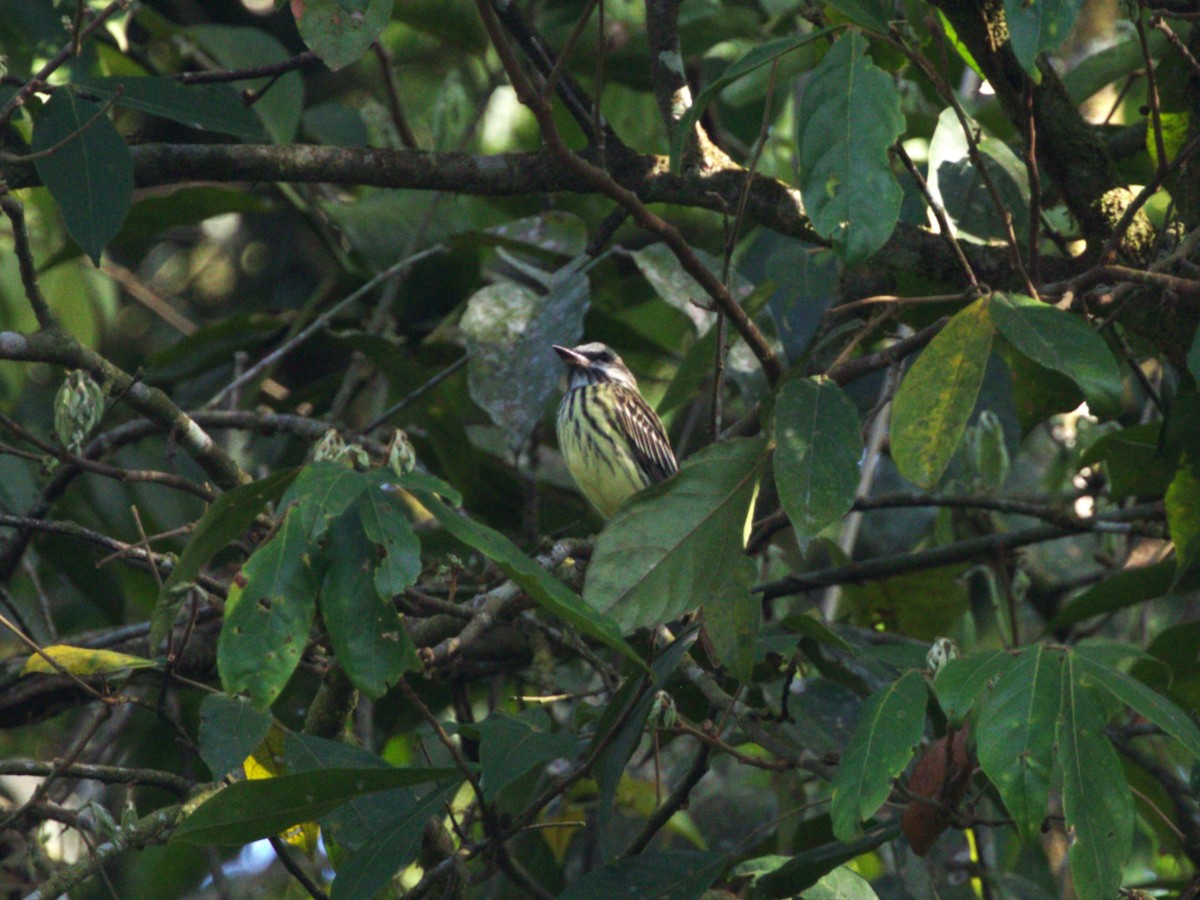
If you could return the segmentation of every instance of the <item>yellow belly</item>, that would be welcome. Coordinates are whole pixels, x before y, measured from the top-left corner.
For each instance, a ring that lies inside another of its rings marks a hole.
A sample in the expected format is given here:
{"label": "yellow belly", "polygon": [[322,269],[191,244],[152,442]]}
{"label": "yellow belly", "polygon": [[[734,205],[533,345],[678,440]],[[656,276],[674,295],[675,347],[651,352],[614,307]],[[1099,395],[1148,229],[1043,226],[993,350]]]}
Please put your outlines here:
{"label": "yellow belly", "polygon": [[610,386],[602,384],[578,388],[568,392],[560,405],[557,420],[557,431],[560,448],[568,468],[582,493],[605,518],[610,517],[623,502],[647,484],[631,453],[628,441],[608,428],[598,428],[596,420],[580,414],[579,406],[585,399],[584,392],[604,391]]}

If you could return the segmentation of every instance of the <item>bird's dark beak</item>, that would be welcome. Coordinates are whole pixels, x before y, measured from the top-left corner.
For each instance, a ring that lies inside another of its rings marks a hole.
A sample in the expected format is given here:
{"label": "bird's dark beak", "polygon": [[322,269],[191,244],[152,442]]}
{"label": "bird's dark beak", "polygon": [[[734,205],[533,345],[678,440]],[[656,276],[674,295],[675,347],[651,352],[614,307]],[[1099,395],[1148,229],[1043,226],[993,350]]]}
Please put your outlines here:
{"label": "bird's dark beak", "polygon": [[569,348],[558,345],[553,345],[554,351],[570,366],[587,368],[590,364],[590,360],[586,357]]}

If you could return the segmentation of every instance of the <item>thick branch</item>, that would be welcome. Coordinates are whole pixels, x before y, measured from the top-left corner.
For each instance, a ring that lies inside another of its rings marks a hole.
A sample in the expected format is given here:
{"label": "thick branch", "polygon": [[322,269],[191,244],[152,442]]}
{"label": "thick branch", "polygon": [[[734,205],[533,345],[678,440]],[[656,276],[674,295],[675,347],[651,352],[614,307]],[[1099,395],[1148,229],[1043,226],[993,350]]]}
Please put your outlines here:
{"label": "thick branch", "polygon": [[[555,192],[590,194],[597,190],[549,151],[490,155],[296,145],[284,146],[211,144],[207,145],[148,144],[132,147],[137,187],[176,185],[197,181],[225,183],[267,182],[348,184],[412,190],[433,190],[480,196],[517,196]],[[635,193],[643,203],[665,203],[724,212],[735,209],[745,182],[745,169],[735,166],[708,173],[671,174],[666,157],[621,152],[611,143],[607,145],[608,171],[617,184]],[[919,271],[932,280],[958,286],[962,283],[961,265],[939,237],[928,230],[902,223],[876,257],[877,264],[898,271]],[[810,227],[799,191],[774,178],[755,176],[749,193],[745,212],[750,219],[777,232],[816,244],[827,244]],[[963,248],[978,279],[996,289],[1022,285],[1003,249],[966,244]],[[40,184],[32,165],[0,167],[0,176],[15,188]],[[1062,280],[1075,273],[1069,261],[1047,258],[1044,276],[1049,280]],[[580,156],[595,161],[585,150]]]}

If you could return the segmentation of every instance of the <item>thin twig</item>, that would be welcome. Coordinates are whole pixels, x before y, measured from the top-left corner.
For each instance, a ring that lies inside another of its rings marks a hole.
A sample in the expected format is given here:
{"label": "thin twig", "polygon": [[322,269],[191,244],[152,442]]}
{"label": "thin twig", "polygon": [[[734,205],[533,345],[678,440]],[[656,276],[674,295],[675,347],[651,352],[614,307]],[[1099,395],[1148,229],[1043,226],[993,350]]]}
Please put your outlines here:
{"label": "thin twig", "polygon": [[285,842],[275,834],[269,837],[270,844],[282,866],[301,886],[314,900],[328,900],[328,896],[309,876],[291,855]]}
{"label": "thin twig", "polygon": [[125,88],[121,85],[110,98],[91,116],[78,128],[74,130],[52,145],[39,151],[23,154],[16,154],[0,151],[0,161],[13,164],[33,162],[53,156],[64,147],[78,138],[97,123],[117,102],[123,94]]}
{"label": "thin twig", "polygon": [[897,141],[891,149],[900,160],[920,190],[927,205],[933,213],[939,225],[939,233],[944,240],[959,263],[969,284],[977,286],[979,282],[958,240],[944,208],[932,194],[925,179],[901,142]]}
{"label": "thin twig", "polygon": [[264,77],[276,77],[291,71],[321,62],[320,58],[312,51],[305,51],[286,60],[271,63],[231,70],[216,70],[179,73],[174,76],[176,80],[184,84],[224,83],[243,80],[249,80]]}
{"label": "thin twig", "polygon": [[1158,174],[1163,174],[1167,164],[1167,153],[1162,124],[1160,98],[1158,92],[1154,61],[1150,52],[1142,14],[1146,5],[1144,0],[1139,0],[1137,14],[1133,18],[1145,66],[1148,103],[1150,109],[1152,131],[1156,153],[1156,169]]}
{"label": "thin twig", "polygon": [[439,244],[402,259],[374,277],[313,320],[310,324],[221,389],[203,405],[205,410],[216,407],[227,394],[255,378],[270,366],[295,349],[309,338],[326,327],[337,314],[361,298],[383,282],[395,276],[423,258],[445,250],[444,245]]}

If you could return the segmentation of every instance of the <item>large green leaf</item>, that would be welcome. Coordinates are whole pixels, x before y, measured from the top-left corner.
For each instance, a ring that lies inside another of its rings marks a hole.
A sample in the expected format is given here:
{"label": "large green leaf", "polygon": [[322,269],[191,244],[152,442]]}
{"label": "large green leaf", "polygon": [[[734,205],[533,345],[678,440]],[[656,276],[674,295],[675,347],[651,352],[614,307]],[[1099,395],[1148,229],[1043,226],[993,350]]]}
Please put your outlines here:
{"label": "large green leaf", "polygon": [[935,690],[939,703],[949,720],[956,726],[963,722],[978,698],[992,681],[1010,668],[1016,661],[1016,657],[1004,650],[996,650],[950,660],[936,675],[934,680]]}
{"label": "large green leaf", "polygon": [[[334,840],[342,849],[355,850],[375,840],[382,829],[403,816],[417,803],[418,797],[411,786],[403,786],[357,796],[318,818],[324,840]],[[292,774],[331,769],[391,769],[390,765],[378,755],[353,745],[301,733],[288,732],[284,742],[284,760],[286,773]]]}
{"label": "large green leaf", "polygon": [[1088,447],[1078,458],[1081,467],[1102,463],[1104,476],[1108,479],[1111,498],[1115,500],[1139,494],[1162,494],[1168,489],[1175,469],[1169,458],[1163,458],[1159,452],[1162,436],[1162,423],[1155,421],[1132,426],[1103,435]]}
{"label": "large green leaf", "polygon": [[1039,364],[1067,376],[1083,391],[1092,412],[1100,416],[1113,416],[1122,408],[1122,378],[1117,362],[1102,338],[1078,317],[1052,306],[1019,294],[998,294],[993,297],[989,312],[997,329],[1012,346]]}
{"label": "large green leaf", "polygon": [[458,770],[442,768],[359,768],[334,768],[269,778],[240,781],[220,791],[200,805],[176,831],[173,838],[194,844],[237,845],[275,835],[298,823],[312,820],[325,814],[351,799],[364,794],[451,778],[462,778]]}
{"label": "large green leaf", "polygon": [[782,386],[775,405],[774,428],[777,445],[774,460],[774,472],[781,501],[798,536],[803,539],[816,536],[822,529],[841,518],[851,507],[860,476],[859,465],[863,448],[858,413],[852,401],[833,382],[794,378]]}
{"label": "large green leaf", "polygon": [[564,584],[533,561],[506,537],[483,524],[460,515],[440,500],[437,495],[422,487],[410,487],[402,478],[398,485],[412,491],[452,536],[481,553],[494,562],[543,609],[569,623],[583,633],[596,639],[644,667],[641,657],[625,641],[616,625],[589,606]]}
{"label": "large green leaf", "polygon": [[324,535],[333,520],[337,519],[356,502],[361,494],[375,485],[368,475],[331,461],[322,461],[309,464],[302,469],[281,499],[281,507],[295,506],[296,523],[310,541],[315,541]]}
{"label": "large green leaf", "polygon": [[1004,8],[1012,49],[1023,68],[1036,78],[1040,76],[1036,64],[1037,56],[1043,52],[1052,52],[1065,40],[1074,25],[1083,0],[1037,0],[1033,3],[1026,0],[1005,0]]}
{"label": "large green leaf", "polygon": [[488,800],[494,800],[499,792],[534,768],[559,758],[572,758],[579,748],[580,740],[567,731],[551,731],[549,716],[542,710],[535,709],[519,717],[500,712],[494,713],[479,724],[479,757],[481,768],[481,786]]}
{"label": "large green leaf", "polygon": [[193,580],[209,560],[230,542],[245,532],[267,504],[279,498],[298,473],[298,469],[286,469],[221,494],[208,508],[192,530],[191,536],[174,568],[164,583],[151,618],[150,647],[156,650],[169,632],[184,596],[177,588]]}
{"label": "large green leaf", "polygon": [[874,694],[864,703],[858,724],[842,758],[831,786],[831,815],[834,834],[839,840],[850,841],[862,836],[862,822],[874,814],[885,802],[891,790],[891,781],[905,768],[922,736],[928,692],[923,676],[917,671],[910,671]]}
{"label": "large green leaf", "polygon": [[828,6],[836,10],[852,22],[882,34],[887,34],[889,27],[889,22],[894,16],[894,5],[886,0],[830,0]]}
{"label": "large green leaf", "polygon": [[822,877],[815,885],[804,892],[803,900],[878,900],[878,896],[864,877],[847,866],[842,866]]}
{"label": "large green leaf", "polygon": [[1193,448],[1193,452],[1184,456],[1165,495],[1166,514],[1169,533],[1175,546],[1178,566],[1175,582],[1179,584],[1192,572],[1200,567],[1200,476],[1200,449]]}
{"label": "large green leaf", "polygon": [[980,711],[975,731],[980,766],[999,791],[1006,807],[1024,836],[1029,839],[1038,834],[1045,816],[1054,756],[1055,723],[1057,719],[1062,688],[1062,654],[1043,643],[1025,650],[1000,676]]}
{"label": "large green leaf", "polygon": [[547,402],[562,380],[564,368],[551,349],[554,344],[573,346],[583,331],[583,318],[589,304],[589,281],[584,269],[592,260],[584,253],[551,274],[527,265],[530,278],[543,278],[541,290],[507,279],[486,285],[471,296],[461,322],[468,353],[468,381],[471,398],[486,411],[508,440],[513,451],[523,445],[542,417]]}
{"label": "large green leaf", "polygon": [[[974,122],[968,120],[968,128],[980,130],[976,148],[983,163],[983,174],[972,158],[966,134],[956,111],[949,107],[941,113],[929,146],[928,183],[930,194],[943,206],[956,237],[982,243],[1006,238],[1006,213],[1019,240],[1028,234],[1029,183],[1024,165],[1004,142],[988,135]],[[998,209],[984,180],[984,172],[996,189],[1003,208]]]}
{"label": "large green leaf", "polygon": [[1068,627],[1093,616],[1111,612],[1152,599],[1166,595],[1170,590],[1176,574],[1176,564],[1174,560],[1166,560],[1152,565],[1121,570],[1084,590],[1061,611],[1050,624],[1055,628]]}
{"label": "large green leaf", "polygon": [[840,37],[809,77],[797,114],[802,197],[815,231],[830,241],[848,266],[864,262],[888,240],[899,217],[902,191],[890,167],[888,149],[906,126],[892,77],[875,66],[867,55],[867,40],[853,30]]}
{"label": "large green leaf", "polygon": [[105,101],[116,96],[118,105],[147,112],[193,127],[206,129],[257,142],[265,140],[267,135],[252,108],[247,106],[228,85],[184,85],[174,78],[165,76],[157,77],[114,76],[102,78],[88,78],[78,83]]}
{"label": "large green leaf", "polygon": [[1080,897],[1115,897],[1121,884],[1123,866],[1131,851],[1134,817],[1131,793],[1115,750],[1104,733],[1106,717],[1103,709],[1079,675],[1077,653],[1066,656],[1061,682],[1062,702],[1056,737],[1057,759],[1063,774],[1063,803],[1067,828],[1074,828],[1075,838],[1068,855],[1076,893]]}
{"label": "large green leaf", "polygon": [[745,683],[751,681],[756,655],[756,643],[762,623],[762,599],[751,591],[754,572],[750,567],[742,567],[745,571],[743,581],[730,583],[720,600],[707,603],[704,608],[704,620],[708,636],[718,661],[727,668],[732,676]]}
{"label": "large green leaf", "polygon": [[1106,690],[1137,713],[1180,742],[1196,761],[1200,761],[1200,730],[1189,715],[1168,699],[1128,674],[1114,667],[1107,655],[1088,644],[1080,644],[1071,651],[1075,677],[1083,683],[1093,684]]}
{"label": "large green leaf", "polygon": [[368,0],[363,11],[348,13],[339,0],[304,0],[304,3],[292,3],[292,9],[299,32],[305,43],[331,70],[338,70],[356,61],[364,55],[390,19],[394,0]]}
{"label": "large green leaf", "polygon": [[599,752],[594,771],[600,794],[597,817],[600,828],[601,851],[606,858],[614,856],[614,806],[618,787],[627,764],[641,742],[656,694],[663,689],[696,637],[698,630],[694,627],[680,636],[653,659],[650,672],[643,676],[628,678],[620,687],[598,721],[588,753]]}
{"label": "large green leaf", "polygon": [[330,895],[332,900],[356,900],[373,897],[388,885],[395,872],[415,861],[427,821],[431,818],[444,816],[446,805],[458,789],[460,782],[456,780],[442,788],[434,790],[395,818],[378,828],[376,836],[355,851],[339,865]]}
{"label": "large green leaf", "polygon": [[120,230],[132,202],[133,180],[133,162],[126,144],[99,104],[81,99],[72,89],[65,88],[55,91],[36,119],[32,139],[32,151],[46,154],[34,160],[38,174],[58,205],[68,232],[97,266],[105,246]]}
{"label": "large green leaf", "polygon": [[[867,830],[861,838],[848,842],[834,841],[832,831],[828,831],[827,841],[798,853],[777,869],[761,876],[754,883],[754,896],[766,898],[789,898],[797,896],[807,896],[803,892],[821,880],[825,875],[861,855],[868,853],[898,836],[900,831],[898,821]],[[822,824],[829,822],[826,815]]]}
{"label": "large green leaf", "polygon": [[[192,26],[182,30],[183,35],[193,40],[223,68],[234,70],[287,61],[292,55],[272,34],[257,28],[210,24]],[[299,71],[292,70],[277,76],[244,80],[237,83],[236,88],[261,91],[261,95],[253,105],[253,110],[274,142],[280,144],[287,143],[294,139],[301,117],[304,101],[304,81]],[[269,81],[272,85],[270,90],[262,91]]]}
{"label": "large green leaf", "polygon": [[217,663],[224,688],[231,693],[246,691],[256,708],[264,709],[274,702],[298,665],[305,648],[314,616],[319,577],[313,572],[307,531],[299,525],[298,511],[293,509],[288,513],[275,536],[252,555],[231,587],[225,606],[225,618],[218,642]]}
{"label": "large green leaf", "polygon": [[358,501],[356,511],[368,538],[379,548],[381,556],[375,566],[374,587],[381,597],[390,598],[401,593],[417,579],[421,571],[420,542],[403,512],[381,491],[367,489]]}
{"label": "large green leaf", "polygon": [[619,897],[638,898],[642,900],[699,900],[725,868],[728,861],[725,855],[698,851],[659,851],[639,854],[630,859],[611,863],[580,878],[558,895],[558,900],[608,900]]}
{"label": "large green leaf", "polygon": [[[355,510],[351,510],[332,525],[328,553],[329,562],[321,590],[320,607],[335,656],[353,684],[371,698],[381,697],[406,671],[417,671],[421,667],[414,648],[389,594],[381,595],[375,587],[376,545],[369,539]],[[359,500],[359,511],[368,498],[364,497]]]}
{"label": "large green leaf", "polygon": [[670,167],[675,173],[680,170],[683,148],[696,123],[714,98],[727,86],[797,48],[812,41],[821,39],[831,33],[833,29],[822,29],[804,35],[779,38],[757,45],[742,57],[731,64],[715,79],[706,84],[705,88],[699,93],[678,124],[670,146]]}
{"label": "large green leaf", "polygon": [[685,462],[677,476],[648,489],[620,508],[600,536],[588,569],[583,598],[590,607],[617,624],[623,633],[665,623],[696,607],[724,602],[726,597],[749,590],[755,566],[743,553],[748,525],[766,456],[766,443],[761,439],[735,439],[712,445]]}
{"label": "large green leaf", "polygon": [[222,694],[210,694],[201,702],[199,732],[199,752],[214,778],[219,779],[240,766],[265,739],[271,726],[271,716],[255,709],[246,699]]}
{"label": "large green leaf", "polygon": [[891,435],[892,456],[902,475],[922,487],[931,488],[940,479],[962,437],[982,383],[993,335],[992,323],[987,314],[987,299],[983,298],[958,312],[933,339],[907,373],[897,392],[893,408]]}

